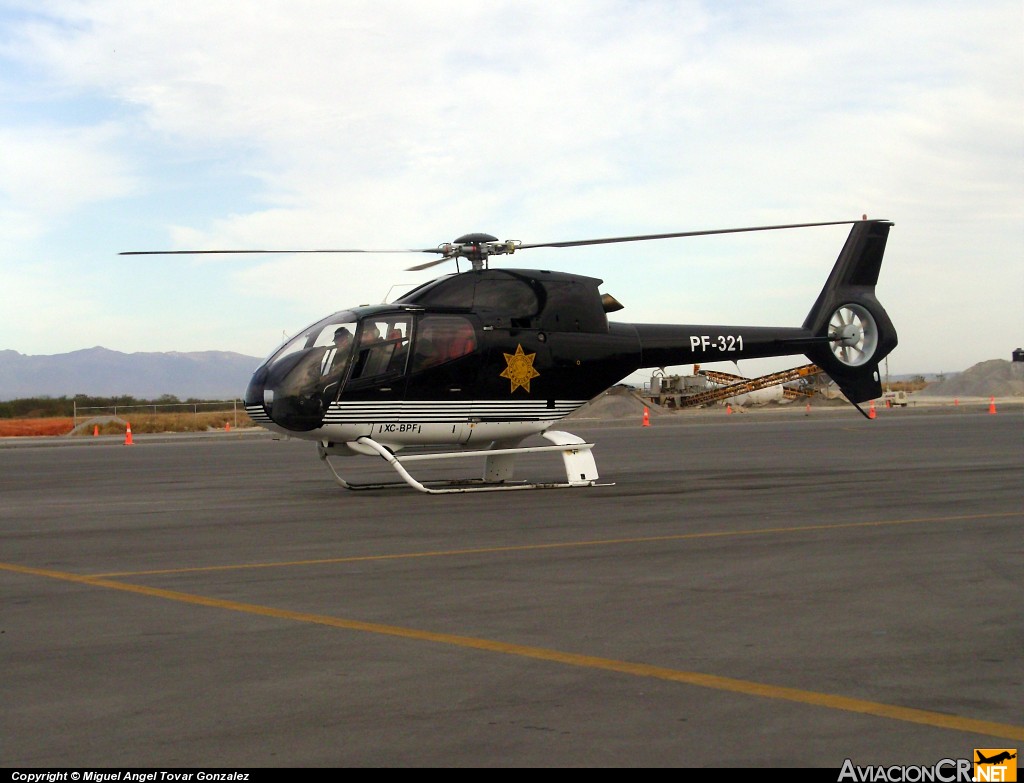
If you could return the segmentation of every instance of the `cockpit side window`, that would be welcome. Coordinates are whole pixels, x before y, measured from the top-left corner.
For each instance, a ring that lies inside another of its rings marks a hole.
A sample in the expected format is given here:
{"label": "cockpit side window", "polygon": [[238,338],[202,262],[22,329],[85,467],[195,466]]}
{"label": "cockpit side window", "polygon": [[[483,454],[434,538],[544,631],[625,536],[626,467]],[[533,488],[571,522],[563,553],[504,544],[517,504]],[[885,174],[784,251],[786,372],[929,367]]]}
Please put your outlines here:
{"label": "cockpit side window", "polygon": [[477,339],[475,330],[469,319],[459,316],[448,315],[444,316],[426,316],[420,320],[416,337],[411,370],[417,372],[433,366],[458,359],[475,351],[477,347]]}
{"label": "cockpit side window", "polygon": [[322,329],[314,341],[314,348],[320,348],[323,352],[320,359],[319,368],[324,388],[323,395],[328,400],[336,398],[341,383],[343,382],[352,357],[356,324],[350,321],[339,324],[329,324]]}
{"label": "cockpit side window", "polygon": [[392,373],[401,374],[405,369],[411,335],[411,319],[407,316],[386,316],[381,318],[368,318],[361,321],[352,380],[364,379]]}

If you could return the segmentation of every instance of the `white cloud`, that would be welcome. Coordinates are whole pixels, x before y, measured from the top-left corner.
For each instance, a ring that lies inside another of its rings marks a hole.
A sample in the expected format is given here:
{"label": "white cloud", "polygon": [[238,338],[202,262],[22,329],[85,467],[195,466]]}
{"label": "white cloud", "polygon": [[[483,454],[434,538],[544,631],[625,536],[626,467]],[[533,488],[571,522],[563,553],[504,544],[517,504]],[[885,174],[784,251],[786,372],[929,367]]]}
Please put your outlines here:
{"label": "white cloud", "polygon": [[2,224],[22,237],[38,234],[46,223],[86,205],[127,195],[135,189],[136,183],[126,164],[114,151],[119,133],[111,127],[75,128],[32,127],[28,128],[0,128],[0,198],[6,214]]}

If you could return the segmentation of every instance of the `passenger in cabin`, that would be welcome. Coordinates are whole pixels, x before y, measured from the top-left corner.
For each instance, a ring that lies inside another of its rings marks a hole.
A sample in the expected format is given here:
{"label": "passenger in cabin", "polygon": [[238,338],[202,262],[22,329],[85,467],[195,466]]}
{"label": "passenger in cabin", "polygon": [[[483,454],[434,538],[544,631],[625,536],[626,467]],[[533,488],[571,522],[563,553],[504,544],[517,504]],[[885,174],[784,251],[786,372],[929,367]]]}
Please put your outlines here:
{"label": "passenger in cabin", "polygon": [[442,363],[454,360],[473,352],[476,348],[475,332],[469,321],[456,317],[444,317],[436,319],[425,319],[417,336],[414,356],[413,371],[420,370]]}
{"label": "passenger in cabin", "polygon": [[443,361],[443,356],[434,341],[430,338],[437,335],[424,330],[417,336],[413,360],[413,370],[418,371],[437,364]]}
{"label": "passenger in cabin", "polygon": [[388,342],[394,344],[393,353],[388,366],[388,371],[396,371],[401,372],[405,369],[405,364],[408,352],[409,341],[405,339],[401,330],[397,329],[392,329],[389,333],[388,338]]}
{"label": "passenger in cabin", "polygon": [[450,360],[459,358],[475,350],[476,346],[475,333],[471,324],[467,322],[464,322],[455,327],[454,333],[452,334],[448,348],[448,359]]}
{"label": "passenger in cabin", "polygon": [[381,343],[379,328],[371,323],[364,323],[359,339],[359,343],[357,351],[356,366],[352,374],[353,379],[369,377],[383,371],[381,365],[383,358],[379,351],[375,351],[375,347]]}
{"label": "passenger in cabin", "polygon": [[360,348],[361,350],[380,340],[380,333],[377,327],[370,324],[365,325],[360,338]]}

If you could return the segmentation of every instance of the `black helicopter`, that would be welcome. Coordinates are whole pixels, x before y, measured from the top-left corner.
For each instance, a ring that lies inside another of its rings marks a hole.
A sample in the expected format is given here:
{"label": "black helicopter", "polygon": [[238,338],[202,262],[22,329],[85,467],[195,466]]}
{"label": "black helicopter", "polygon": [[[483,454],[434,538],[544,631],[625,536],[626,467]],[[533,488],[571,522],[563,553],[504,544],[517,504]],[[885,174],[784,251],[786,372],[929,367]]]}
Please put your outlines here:
{"label": "black helicopter", "polygon": [[[411,268],[418,271],[448,260],[466,259],[472,268],[426,282],[392,303],[341,310],[311,325],[277,349],[255,372],[245,393],[245,407],[252,420],[277,433],[317,442],[319,453],[341,486],[350,489],[380,487],[384,484],[352,484],[340,476],[329,457],[368,454],[384,458],[411,487],[430,493],[595,485],[599,479],[589,442],[550,427],[635,370],[685,364],[803,354],[825,371],[854,405],[882,395],[878,363],[898,345],[896,331],[874,293],[891,222],[867,219],[528,244],[474,232],[434,248],[404,251],[135,251],[129,254],[312,252],[436,252],[441,257]],[[852,223],[850,234],[821,292],[801,326],[789,328],[613,323],[607,315],[623,308],[614,298],[599,291],[600,279],[545,270],[490,268],[489,258],[535,247],[564,247]],[[487,458],[482,478],[463,482],[421,483],[410,475],[407,464],[417,460],[436,460],[476,454]],[[562,452],[567,482],[539,484],[512,481],[514,458],[521,453],[548,450]],[[407,447],[455,447],[454,452],[397,454]],[[540,433],[554,445],[521,447],[521,440]]]}

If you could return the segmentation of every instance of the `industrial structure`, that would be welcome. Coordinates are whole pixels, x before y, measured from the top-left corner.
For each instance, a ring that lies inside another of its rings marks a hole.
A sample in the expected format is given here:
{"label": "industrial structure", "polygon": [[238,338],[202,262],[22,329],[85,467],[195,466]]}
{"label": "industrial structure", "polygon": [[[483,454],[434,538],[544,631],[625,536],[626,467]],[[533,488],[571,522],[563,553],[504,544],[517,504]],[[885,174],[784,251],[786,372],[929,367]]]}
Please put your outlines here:
{"label": "industrial structure", "polygon": [[798,387],[784,385],[798,381],[805,381],[822,374],[822,370],[813,363],[753,378],[712,370],[701,370],[699,365],[694,365],[694,374],[690,376],[666,375],[661,369],[652,376],[649,393],[645,396],[653,403],[665,407],[679,408],[703,406],[778,385],[783,385],[783,395],[787,399],[793,400],[812,396],[816,391],[805,383]]}

